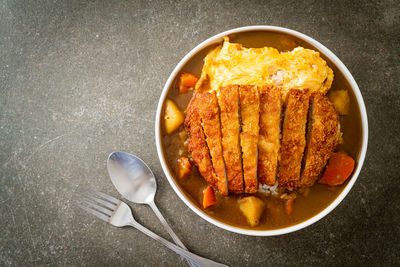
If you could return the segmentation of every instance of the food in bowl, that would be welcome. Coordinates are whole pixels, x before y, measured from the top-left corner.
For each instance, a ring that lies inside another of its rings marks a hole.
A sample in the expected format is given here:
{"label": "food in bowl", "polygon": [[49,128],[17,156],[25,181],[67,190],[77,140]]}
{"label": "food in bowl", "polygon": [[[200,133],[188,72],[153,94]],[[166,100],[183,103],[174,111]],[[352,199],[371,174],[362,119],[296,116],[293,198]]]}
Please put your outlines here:
{"label": "food in bowl", "polygon": [[[354,161],[360,149],[361,123],[358,109],[350,88],[338,70],[332,69],[316,50],[298,47],[297,40],[290,40],[285,35],[280,44],[280,51],[272,47],[248,48],[238,43],[230,42],[227,37],[222,44],[208,51],[201,69],[189,65],[178,78],[175,88],[171,88],[168,101],[173,101],[185,114],[185,122],[163,138],[164,152],[171,168],[176,175],[176,181],[191,200],[195,204],[210,216],[229,225],[250,229],[265,230],[276,229],[294,225],[310,218],[330,204],[341,192],[354,167]],[[169,130],[167,119],[163,126]]]}

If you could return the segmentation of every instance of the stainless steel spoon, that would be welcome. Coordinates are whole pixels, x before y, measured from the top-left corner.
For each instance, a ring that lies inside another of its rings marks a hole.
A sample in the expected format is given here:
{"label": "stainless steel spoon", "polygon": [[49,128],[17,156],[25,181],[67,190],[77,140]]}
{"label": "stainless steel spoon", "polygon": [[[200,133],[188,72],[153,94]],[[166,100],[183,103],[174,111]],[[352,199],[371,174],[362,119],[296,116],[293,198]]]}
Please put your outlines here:
{"label": "stainless steel spoon", "polygon": [[[108,156],[107,165],[108,171],[112,182],[121,195],[126,199],[137,204],[146,204],[150,206],[161,222],[164,227],[177,245],[184,249],[187,249],[170,227],[154,202],[157,187],[155,178],[150,168],[139,158],[131,154],[123,152],[113,152]],[[188,260],[189,266],[197,266],[197,265]]]}

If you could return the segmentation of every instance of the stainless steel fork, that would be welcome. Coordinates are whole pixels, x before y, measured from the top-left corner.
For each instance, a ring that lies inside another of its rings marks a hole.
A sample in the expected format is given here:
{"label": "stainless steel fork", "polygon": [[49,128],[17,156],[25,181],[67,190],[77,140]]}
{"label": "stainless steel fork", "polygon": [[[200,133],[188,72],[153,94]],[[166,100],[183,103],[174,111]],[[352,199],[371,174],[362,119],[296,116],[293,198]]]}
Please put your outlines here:
{"label": "stainless steel fork", "polygon": [[181,248],[168,241],[154,233],[140,224],[134,219],[131,211],[128,205],[122,201],[106,194],[89,189],[78,188],[80,192],[75,193],[79,197],[71,203],[76,206],[104,221],[112,225],[117,227],[132,226],[152,238],[158,241],[165,246],[183,257],[196,263],[197,265],[202,266],[218,267],[227,266],[199,256]]}

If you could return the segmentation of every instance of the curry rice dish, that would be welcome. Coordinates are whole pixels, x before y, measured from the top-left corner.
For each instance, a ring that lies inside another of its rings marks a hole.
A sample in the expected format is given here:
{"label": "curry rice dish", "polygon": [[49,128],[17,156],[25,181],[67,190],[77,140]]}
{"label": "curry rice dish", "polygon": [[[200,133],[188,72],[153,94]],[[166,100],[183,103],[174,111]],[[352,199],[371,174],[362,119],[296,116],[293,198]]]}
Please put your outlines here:
{"label": "curry rice dish", "polygon": [[[179,95],[187,94],[193,89],[193,95],[187,107],[183,125],[179,122],[174,133],[166,134],[165,145],[179,146],[179,153],[173,153],[178,163],[175,169],[180,183],[185,188],[190,188],[189,195],[208,213],[229,224],[255,229],[269,229],[282,227],[299,220],[290,220],[311,201],[316,201],[323,196],[317,189],[325,186],[326,196],[339,193],[333,186],[342,184],[351,173],[354,167],[354,160],[344,152],[335,150],[343,141],[338,110],[345,116],[349,96],[347,91],[338,97],[328,98],[327,94],[333,82],[333,72],[316,51],[299,47],[285,53],[269,47],[257,48],[246,48],[239,44],[231,43],[227,37],[223,44],[211,50],[205,58],[200,78],[187,73],[182,74],[179,81],[179,93],[176,101],[179,102]],[[177,116],[165,113],[165,125]],[[201,176],[206,183],[199,181]],[[217,213],[225,214],[222,218]]]}

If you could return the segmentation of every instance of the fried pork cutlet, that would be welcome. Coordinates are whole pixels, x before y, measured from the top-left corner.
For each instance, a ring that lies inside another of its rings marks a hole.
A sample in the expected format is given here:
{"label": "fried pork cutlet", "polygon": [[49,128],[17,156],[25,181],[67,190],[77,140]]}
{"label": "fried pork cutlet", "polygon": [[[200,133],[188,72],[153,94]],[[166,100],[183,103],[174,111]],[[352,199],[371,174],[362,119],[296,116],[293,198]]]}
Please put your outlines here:
{"label": "fried pork cutlet", "polygon": [[219,182],[213,168],[208,147],[205,138],[203,131],[198,107],[199,103],[198,95],[195,93],[188,106],[185,121],[185,127],[186,131],[190,136],[188,144],[188,151],[192,153],[192,158],[198,167],[200,173],[208,183],[215,189],[219,190]]}
{"label": "fried pork cutlet", "polygon": [[216,175],[218,180],[217,187],[218,185],[218,189],[222,195],[228,195],[228,191],[226,177],[225,169],[222,151],[220,123],[218,101],[215,92],[210,93],[206,92],[199,96],[199,110],[203,129],[206,139],[207,144],[210,152],[212,164]]}
{"label": "fried pork cutlet", "polygon": [[258,190],[257,171],[258,152],[257,147],[259,132],[259,115],[260,107],[259,94],[257,86],[239,86],[241,120],[241,126],[240,143],[242,150],[243,174],[244,178],[245,190],[246,193],[254,193]]}
{"label": "fried pork cutlet", "polygon": [[339,118],[337,113],[332,104],[327,97],[322,95],[321,93],[316,92],[311,95],[309,126],[308,127],[307,139],[308,143],[303,161],[304,163],[304,167],[301,178],[301,186],[304,187],[312,186],[318,178],[321,172],[334,149],[338,143],[338,140],[340,136],[339,123]]}
{"label": "fried pork cutlet", "polygon": [[307,89],[300,90],[298,89],[291,89],[287,96],[287,100],[284,120],[282,130],[282,136],[278,178],[279,178],[279,186],[290,188],[296,188],[300,186],[300,177],[301,165],[306,142],[305,136],[310,94]]}
{"label": "fried pork cutlet", "polygon": [[260,128],[258,146],[258,179],[260,184],[266,184],[272,187],[276,182],[276,178],[278,162],[278,158],[280,147],[280,133],[281,111],[281,97],[280,88],[273,86],[265,86],[260,89]]}
{"label": "fried pork cutlet", "polygon": [[239,193],[243,193],[244,189],[243,184],[242,166],[241,159],[241,152],[239,140],[240,127],[239,120],[239,87],[234,85],[231,86],[223,87],[219,90],[218,101],[220,109],[221,127],[222,139],[223,155],[225,163],[229,192],[238,194]]}

